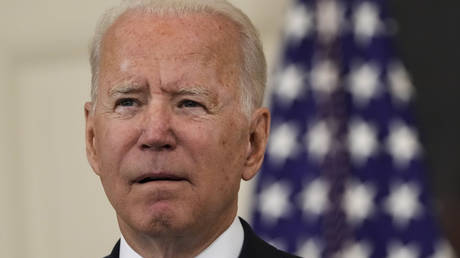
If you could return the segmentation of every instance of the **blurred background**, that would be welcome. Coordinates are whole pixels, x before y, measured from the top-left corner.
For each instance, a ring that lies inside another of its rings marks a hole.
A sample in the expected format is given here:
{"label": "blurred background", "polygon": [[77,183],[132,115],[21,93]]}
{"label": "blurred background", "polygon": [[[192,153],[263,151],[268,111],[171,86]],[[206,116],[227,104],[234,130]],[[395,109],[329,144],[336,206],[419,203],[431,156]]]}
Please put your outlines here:
{"label": "blurred background", "polygon": [[[67,0],[12,1],[0,0],[0,206],[0,257],[36,257],[40,258],[75,257],[101,257],[108,254],[119,235],[114,212],[107,200],[98,179],[87,164],[85,153],[83,103],[89,99],[90,75],[87,48],[96,23],[103,10],[119,2],[115,0],[96,1],[92,0],[71,1]],[[421,139],[424,146],[429,173],[427,177],[436,214],[452,244],[460,248],[460,174],[460,120],[458,116],[460,93],[459,87],[460,75],[458,71],[460,56],[460,3],[456,1],[403,1],[393,0],[389,2],[391,13],[399,24],[396,36],[400,56],[410,72],[417,91],[416,114]],[[231,0],[249,15],[261,33],[270,69],[274,68],[281,46],[281,32],[290,0]],[[240,216],[250,219],[253,183],[244,183],[240,197]]]}

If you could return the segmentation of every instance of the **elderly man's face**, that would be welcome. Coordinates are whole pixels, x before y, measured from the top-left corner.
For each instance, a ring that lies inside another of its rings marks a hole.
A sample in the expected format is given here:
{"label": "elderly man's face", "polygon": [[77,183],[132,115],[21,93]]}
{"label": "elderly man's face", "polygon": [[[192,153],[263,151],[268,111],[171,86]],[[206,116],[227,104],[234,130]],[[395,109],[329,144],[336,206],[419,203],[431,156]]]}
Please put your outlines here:
{"label": "elderly man's face", "polygon": [[120,18],[108,31],[104,37],[101,52],[98,96],[94,113],[90,113],[91,103],[85,106],[87,114],[87,149],[90,162],[93,168],[100,177],[106,194],[117,212],[121,228],[149,234],[181,234],[206,228],[206,224],[231,218],[236,214],[237,194],[241,178],[250,179],[256,172],[262,159],[267,135],[268,111],[262,110],[249,120],[241,111],[239,81],[238,76],[242,58],[239,46],[239,34],[234,24],[219,16],[196,14],[180,17],[168,16],[162,17],[131,11]]}

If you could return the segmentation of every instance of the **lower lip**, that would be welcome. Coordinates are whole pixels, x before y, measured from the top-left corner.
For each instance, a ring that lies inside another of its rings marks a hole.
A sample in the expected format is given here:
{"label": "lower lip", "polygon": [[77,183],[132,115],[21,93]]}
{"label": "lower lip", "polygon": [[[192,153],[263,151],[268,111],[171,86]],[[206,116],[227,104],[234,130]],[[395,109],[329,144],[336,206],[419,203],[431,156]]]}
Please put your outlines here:
{"label": "lower lip", "polygon": [[150,203],[156,207],[162,202],[168,203],[173,200],[176,200],[179,196],[188,195],[187,186],[188,181],[184,180],[177,181],[165,180],[160,180],[156,181],[152,181],[140,184],[140,183],[134,184],[134,192],[142,199]]}
{"label": "lower lip", "polygon": [[176,185],[181,184],[187,182],[186,180],[154,180],[156,181],[151,181],[143,183],[136,183],[136,185],[143,186],[153,186],[172,185]]}

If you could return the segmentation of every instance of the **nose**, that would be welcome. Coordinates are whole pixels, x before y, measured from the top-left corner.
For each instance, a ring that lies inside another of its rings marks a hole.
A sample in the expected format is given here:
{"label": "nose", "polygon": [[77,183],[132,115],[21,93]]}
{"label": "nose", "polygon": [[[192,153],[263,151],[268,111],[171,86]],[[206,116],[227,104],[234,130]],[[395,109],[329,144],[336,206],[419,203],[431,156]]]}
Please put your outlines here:
{"label": "nose", "polygon": [[172,112],[171,108],[163,103],[159,102],[159,103],[150,104],[145,110],[143,117],[142,122],[141,134],[139,140],[139,146],[141,150],[146,151],[170,151],[175,149],[177,141],[176,136],[173,129],[172,123]]}

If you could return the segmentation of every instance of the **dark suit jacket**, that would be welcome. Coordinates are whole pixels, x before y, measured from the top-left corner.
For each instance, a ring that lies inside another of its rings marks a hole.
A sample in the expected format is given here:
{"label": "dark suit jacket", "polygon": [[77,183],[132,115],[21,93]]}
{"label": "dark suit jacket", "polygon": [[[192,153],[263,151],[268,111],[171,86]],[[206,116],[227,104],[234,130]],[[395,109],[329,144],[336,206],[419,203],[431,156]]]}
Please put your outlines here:
{"label": "dark suit jacket", "polygon": [[[244,240],[241,252],[238,258],[300,258],[277,249],[266,242],[257,236],[253,231],[247,222],[240,218],[244,231]],[[119,258],[120,241],[118,241],[110,254],[104,258]]]}

